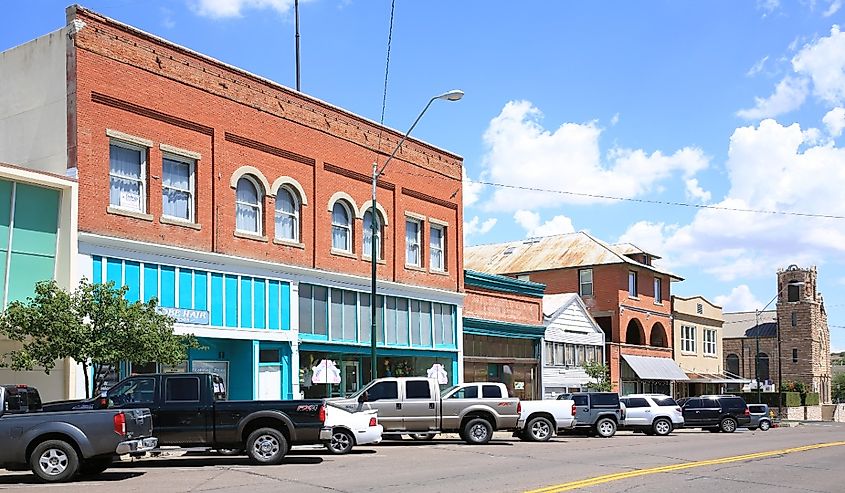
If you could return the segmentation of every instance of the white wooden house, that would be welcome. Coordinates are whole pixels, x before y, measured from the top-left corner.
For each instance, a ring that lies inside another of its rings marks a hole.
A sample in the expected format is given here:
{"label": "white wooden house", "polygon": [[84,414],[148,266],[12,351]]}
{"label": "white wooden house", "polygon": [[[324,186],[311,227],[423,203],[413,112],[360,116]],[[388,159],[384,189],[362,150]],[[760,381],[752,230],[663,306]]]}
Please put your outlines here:
{"label": "white wooden house", "polygon": [[603,362],[604,357],[605,335],[588,311],[580,296],[574,293],[544,295],[543,306],[545,331],[543,344],[542,365],[542,378],[543,398],[554,399],[558,394],[585,389],[590,380],[583,368],[584,363],[591,361]]}

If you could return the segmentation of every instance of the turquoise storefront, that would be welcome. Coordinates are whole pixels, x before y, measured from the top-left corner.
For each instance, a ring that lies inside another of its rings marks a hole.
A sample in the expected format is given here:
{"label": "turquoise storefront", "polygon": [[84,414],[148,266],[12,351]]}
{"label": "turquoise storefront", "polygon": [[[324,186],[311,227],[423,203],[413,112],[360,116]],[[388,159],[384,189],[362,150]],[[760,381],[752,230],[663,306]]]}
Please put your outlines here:
{"label": "turquoise storefront", "polygon": [[223,272],[183,265],[179,266],[157,261],[132,260],[110,256],[91,255],[93,282],[109,282],[128,287],[126,297],[131,301],[158,299],[162,311],[174,318],[176,332],[196,334],[204,348],[190,351],[188,361],[176,368],[166,368],[154,363],[132,367],[125,365],[121,369],[121,376],[133,373],[160,371],[200,371],[220,374],[226,380],[230,399],[293,399],[292,367],[291,285],[289,281],[260,276]]}

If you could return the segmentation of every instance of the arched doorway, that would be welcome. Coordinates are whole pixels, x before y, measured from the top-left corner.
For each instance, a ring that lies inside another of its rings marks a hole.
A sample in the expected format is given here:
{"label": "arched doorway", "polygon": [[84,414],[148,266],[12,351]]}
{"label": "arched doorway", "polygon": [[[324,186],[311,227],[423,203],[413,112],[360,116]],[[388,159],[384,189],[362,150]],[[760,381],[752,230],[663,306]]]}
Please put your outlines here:
{"label": "arched doorway", "polygon": [[650,345],[657,347],[668,347],[666,332],[664,327],[660,322],[656,322],[651,328],[650,339]]}
{"label": "arched doorway", "polygon": [[640,345],[645,345],[645,335],[644,330],[640,322],[636,319],[631,319],[627,326],[625,339],[625,343],[629,344]]}

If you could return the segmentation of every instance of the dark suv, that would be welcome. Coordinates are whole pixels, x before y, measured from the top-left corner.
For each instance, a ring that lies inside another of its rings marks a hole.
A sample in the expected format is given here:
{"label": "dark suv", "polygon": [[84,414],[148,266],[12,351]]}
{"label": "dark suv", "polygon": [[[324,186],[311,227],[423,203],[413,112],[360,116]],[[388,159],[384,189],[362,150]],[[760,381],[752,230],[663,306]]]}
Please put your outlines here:
{"label": "dark suv", "polygon": [[746,427],[750,422],[750,412],[746,403],[741,397],[730,395],[707,395],[698,397],[684,398],[677,401],[682,409],[684,420],[684,428],[699,428],[706,429],[712,432],[721,432],[732,433],[739,427]]}
{"label": "dark suv", "polygon": [[557,397],[558,400],[572,400],[576,409],[575,422],[575,429],[580,430],[606,438],[612,437],[615,433],[619,424],[624,418],[623,408],[620,404],[619,395],[612,392],[579,392],[581,393],[562,394]]}

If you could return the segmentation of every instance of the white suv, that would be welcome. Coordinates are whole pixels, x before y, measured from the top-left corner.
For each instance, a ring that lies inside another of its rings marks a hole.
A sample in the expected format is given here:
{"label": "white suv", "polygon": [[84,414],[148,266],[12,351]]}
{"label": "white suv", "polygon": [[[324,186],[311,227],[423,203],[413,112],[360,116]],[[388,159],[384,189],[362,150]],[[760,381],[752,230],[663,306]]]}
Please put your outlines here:
{"label": "white suv", "polygon": [[648,435],[664,436],[670,434],[674,429],[683,427],[684,420],[681,408],[672,397],[662,394],[631,394],[619,399],[626,405],[626,413],[625,418],[621,424],[620,429],[641,431]]}

